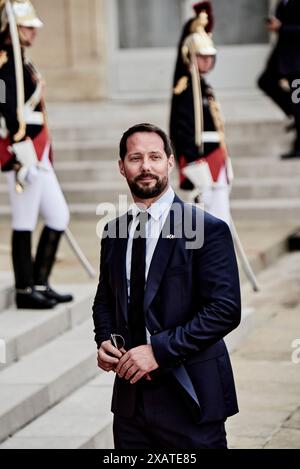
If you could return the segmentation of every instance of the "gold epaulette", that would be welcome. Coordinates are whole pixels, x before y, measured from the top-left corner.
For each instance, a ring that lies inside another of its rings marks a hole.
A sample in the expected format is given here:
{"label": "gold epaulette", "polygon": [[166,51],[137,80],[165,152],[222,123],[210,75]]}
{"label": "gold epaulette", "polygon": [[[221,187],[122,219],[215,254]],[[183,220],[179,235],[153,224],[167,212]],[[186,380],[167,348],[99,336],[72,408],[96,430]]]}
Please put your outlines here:
{"label": "gold epaulette", "polygon": [[179,95],[184,91],[187,89],[188,83],[188,76],[184,76],[180,78],[177,83],[173,90],[173,91],[175,95]]}
{"label": "gold epaulette", "polygon": [[3,50],[1,50],[0,53],[0,70],[3,66],[3,65],[7,63],[8,61],[7,51]]}

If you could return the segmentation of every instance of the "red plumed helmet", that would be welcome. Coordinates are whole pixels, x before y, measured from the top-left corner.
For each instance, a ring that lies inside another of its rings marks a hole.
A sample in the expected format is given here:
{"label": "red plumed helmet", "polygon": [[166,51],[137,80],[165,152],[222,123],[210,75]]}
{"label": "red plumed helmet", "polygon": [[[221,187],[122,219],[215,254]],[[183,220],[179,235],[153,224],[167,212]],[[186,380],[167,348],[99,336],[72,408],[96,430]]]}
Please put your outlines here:
{"label": "red plumed helmet", "polygon": [[193,8],[197,16],[202,12],[204,11],[207,13],[209,22],[208,23],[207,27],[205,29],[207,33],[211,33],[213,29],[214,25],[214,19],[212,6],[210,1],[201,1],[193,5]]}

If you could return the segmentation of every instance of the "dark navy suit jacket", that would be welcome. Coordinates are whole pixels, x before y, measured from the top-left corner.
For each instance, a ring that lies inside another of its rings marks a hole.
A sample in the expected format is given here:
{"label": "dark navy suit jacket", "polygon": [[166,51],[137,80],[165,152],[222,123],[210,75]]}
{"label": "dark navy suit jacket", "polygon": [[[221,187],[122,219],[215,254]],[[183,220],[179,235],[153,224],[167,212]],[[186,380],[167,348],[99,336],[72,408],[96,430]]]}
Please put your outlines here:
{"label": "dark navy suit jacket", "polygon": [[300,73],[300,4],[299,0],[288,0],[288,2],[281,0],[278,5],[276,13],[276,17],[282,22],[282,25],[279,32],[277,45],[274,50],[273,55],[273,60],[278,60],[278,68],[279,74],[286,78]]}
{"label": "dark navy suit jacket", "polygon": [[[230,230],[224,222],[195,207],[185,204],[176,197],[154,252],[148,275],[145,292],[144,309],[146,326],[150,332],[153,351],[160,368],[152,374],[154,379],[161,379],[161,375],[172,374],[184,398],[184,402],[192,411],[196,422],[224,420],[238,411],[234,381],[229,357],[223,337],[239,325],[241,312],[239,278],[235,254]],[[110,223],[102,240],[102,244],[99,283],[93,307],[93,315],[95,327],[95,339],[99,348],[103,340],[108,340],[112,332],[119,333],[125,338],[126,344],[125,348],[129,349],[131,340],[127,317],[126,252],[127,247],[126,226],[129,218],[127,214]],[[132,385],[116,376],[112,402],[112,410],[115,414],[130,418],[134,413],[137,385]],[[199,230],[204,227],[204,242],[202,246],[192,250],[186,243],[188,239],[183,228],[192,223]],[[119,230],[124,237],[113,235]]]}

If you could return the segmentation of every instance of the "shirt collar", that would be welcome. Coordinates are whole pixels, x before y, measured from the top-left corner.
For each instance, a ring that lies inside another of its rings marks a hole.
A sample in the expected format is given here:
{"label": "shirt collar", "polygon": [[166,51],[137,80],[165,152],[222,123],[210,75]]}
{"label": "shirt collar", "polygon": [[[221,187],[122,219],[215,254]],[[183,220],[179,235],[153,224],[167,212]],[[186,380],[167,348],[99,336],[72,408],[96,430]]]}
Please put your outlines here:
{"label": "shirt collar", "polygon": [[[175,194],[173,189],[169,186],[168,190],[147,209],[147,211],[151,216],[154,220],[158,221],[159,219],[166,210],[169,209],[173,202]],[[141,210],[139,206],[135,203],[131,206],[130,210],[134,218],[138,215]]]}

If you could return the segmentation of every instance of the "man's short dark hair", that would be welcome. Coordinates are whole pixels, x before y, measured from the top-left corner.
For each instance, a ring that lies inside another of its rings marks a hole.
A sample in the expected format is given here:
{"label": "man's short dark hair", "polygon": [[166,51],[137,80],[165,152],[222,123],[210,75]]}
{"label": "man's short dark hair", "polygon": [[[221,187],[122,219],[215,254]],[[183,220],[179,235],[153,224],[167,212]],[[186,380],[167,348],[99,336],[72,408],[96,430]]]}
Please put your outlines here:
{"label": "man's short dark hair", "polygon": [[160,136],[163,141],[164,145],[164,150],[168,158],[173,154],[173,150],[172,145],[170,139],[166,133],[160,128],[152,124],[146,123],[140,123],[142,124],[137,124],[129,128],[123,135],[120,141],[119,150],[119,155],[121,160],[124,161],[127,150],[127,141],[130,136],[136,133],[140,132],[144,132],[155,133]]}

